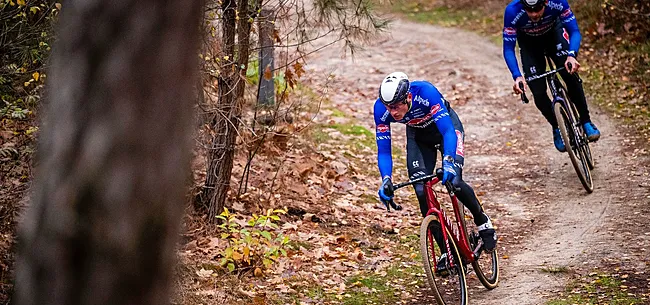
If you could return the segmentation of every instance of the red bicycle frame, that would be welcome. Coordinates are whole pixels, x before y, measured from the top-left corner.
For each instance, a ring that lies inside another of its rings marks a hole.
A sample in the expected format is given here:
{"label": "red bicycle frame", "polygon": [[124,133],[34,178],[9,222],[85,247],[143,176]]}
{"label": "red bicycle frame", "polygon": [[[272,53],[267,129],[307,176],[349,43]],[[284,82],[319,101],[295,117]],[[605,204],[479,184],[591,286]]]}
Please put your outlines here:
{"label": "red bicycle frame", "polygon": [[[428,210],[426,216],[433,214],[437,215],[442,229],[442,233],[449,259],[450,265],[454,267],[454,259],[450,254],[452,253],[449,242],[447,232],[451,231],[451,235],[458,248],[461,257],[465,259],[465,262],[469,264],[475,261],[476,257],[475,253],[470,247],[463,222],[459,221],[463,215],[460,210],[457,197],[453,191],[450,194],[456,220],[454,224],[442,208],[432,187],[440,181],[437,177],[425,183]],[[427,230],[428,237],[431,243],[436,242],[430,231]],[[433,244],[430,244],[431,250],[435,257]],[[434,268],[437,270],[437,263]]]}

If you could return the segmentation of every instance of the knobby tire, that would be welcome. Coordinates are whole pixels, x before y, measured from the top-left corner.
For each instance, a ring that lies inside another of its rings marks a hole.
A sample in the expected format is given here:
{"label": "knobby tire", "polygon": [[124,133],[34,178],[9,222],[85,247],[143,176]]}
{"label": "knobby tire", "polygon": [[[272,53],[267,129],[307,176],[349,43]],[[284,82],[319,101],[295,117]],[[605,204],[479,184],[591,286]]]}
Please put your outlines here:
{"label": "knobby tire", "polygon": [[560,102],[554,102],[554,112],[560,131],[561,136],[574,168],[583,186],[588,193],[593,193],[593,182],[591,176],[590,167],[587,163],[585,155],[582,149],[575,140],[576,136],[574,133],[573,123],[569,118],[566,107]]}
{"label": "knobby tire", "polygon": [[[455,274],[451,274],[446,277],[442,277],[433,273],[438,257],[434,249],[434,258],[429,254],[432,246],[438,246],[432,233],[437,231],[441,232],[441,225],[436,215],[430,215],[425,217],[421,225],[420,232],[420,249],[424,267],[430,287],[432,290],[438,304],[442,305],[457,304],[467,305],[467,287],[465,273],[465,269],[461,261],[459,252],[453,239],[448,230],[446,232],[447,236],[454,260],[455,266]],[[449,300],[449,293],[441,293],[435,279],[439,279],[444,286],[444,278],[450,278],[453,277],[458,277],[458,287],[453,289],[458,289],[457,294],[457,300]],[[441,251],[446,252],[446,246],[443,245]]]}

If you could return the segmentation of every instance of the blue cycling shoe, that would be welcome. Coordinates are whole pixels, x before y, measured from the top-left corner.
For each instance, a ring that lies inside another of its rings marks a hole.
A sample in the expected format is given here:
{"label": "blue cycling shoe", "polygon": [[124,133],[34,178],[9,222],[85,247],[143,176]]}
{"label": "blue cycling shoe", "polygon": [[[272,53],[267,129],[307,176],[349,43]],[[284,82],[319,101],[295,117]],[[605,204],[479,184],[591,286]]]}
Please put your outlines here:
{"label": "blue cycling shoe", "polygon": [[561,136],[559,128],[557,128],[553,130],[553,138],[554,144],[557,150],[561,152],[565,152],[566,150],[565,144],[564,144],[562,139]]}
{"label": "blue cycling shoe", "polygon": [[596,126],[591,122],[588,122],[583,124],[583,128],[587,137],[587,138],[590,142],[594,142],[598,140],[600,137],[600,133]]}

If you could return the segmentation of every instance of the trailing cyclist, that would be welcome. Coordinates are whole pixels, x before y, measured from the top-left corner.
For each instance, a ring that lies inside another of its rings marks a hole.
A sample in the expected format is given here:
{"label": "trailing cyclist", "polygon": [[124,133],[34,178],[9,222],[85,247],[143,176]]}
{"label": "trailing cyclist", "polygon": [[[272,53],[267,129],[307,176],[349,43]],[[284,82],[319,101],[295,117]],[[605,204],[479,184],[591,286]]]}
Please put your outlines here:
{"label": "trailing cyclist", "polygon": [[[379,91],[379,96],[374,105],[374,116],[376,127],[376,138],[378,149],[378,165],[382,180],[379,192],[380,200],[386,205],[392,198],[392,173],[391,134],[390,123],[406,123],[407,147],[407,163],[408,173],[411,180],[433,173],[437,157],[436,145],[442,153],[443,183],[450,181],[459,190],[456,194],[458,198],[472,213],[485,249],[489,252],[495,248],[497,240],[494,228],[489,218],[484,212],[472,188],[462,180],[462,170],[464,162],[464,132],[463,127],[457,115],[433,84],[426,81],[416,81],[410,82],[406,74],[401,72],[393,72],[383,79]],[[414,184],[422,215],[425,216],[428,210],[424,182]]]}
{"label": "trailing cyclist", "polygon": [[[579,70],[580,65],[576,58],[580,47],[581,37],[575,16],[566,0],[514,0],[507,5],[504,13],[503,46],[503,52],[504,58],[514,80],[513,88],[516,93],[522,94],[519,83],[527,84],[519,69],[515,53],[515,43],[519,43],[520,52],[524,73],[527,77],[545,72],[546,68],[546,56],[550,57],[557,66],[563,66],[567,69],[559,73],[567,86],[569,98],[576,106],[580,116],[580,122],[589,141],[597,141],[601,133],[591,121],[583,88],[580,80],[574,73]],[[543,79],[532,81],[528,85],[532,91],[536,105],[553,128],[553,136],[556,149],[562,152],[567,150],[562,140],[558,126],[547,91],[547,85]]]}

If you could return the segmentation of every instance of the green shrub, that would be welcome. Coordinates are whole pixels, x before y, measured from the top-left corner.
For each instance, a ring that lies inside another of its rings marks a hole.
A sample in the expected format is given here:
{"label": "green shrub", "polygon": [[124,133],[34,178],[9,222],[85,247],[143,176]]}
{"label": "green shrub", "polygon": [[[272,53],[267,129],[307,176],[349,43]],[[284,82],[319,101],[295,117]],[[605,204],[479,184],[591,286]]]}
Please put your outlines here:
{"label": "green shrub", "polygon": [[254,214],[247,222],[238,221],[237,215],[233,214],[226,208],[217,218],[223,222],[218,226],[222,230],[221,238],[228,241],[228,247],[221,252],[221,260],[220,265],[227,268],[231,272],[241,269],[250,268],[259,268],[270,269],[275,262],[281,257],[287,255],[285,247],[289,241],[289,237],[282,234],[276,234],[275,231],[279,226],[275,223],[280,220],[279,215],[286,213],[286,210],[276,210],[268,209],[266,215],[258,215]]}

